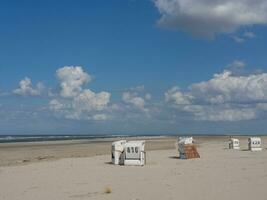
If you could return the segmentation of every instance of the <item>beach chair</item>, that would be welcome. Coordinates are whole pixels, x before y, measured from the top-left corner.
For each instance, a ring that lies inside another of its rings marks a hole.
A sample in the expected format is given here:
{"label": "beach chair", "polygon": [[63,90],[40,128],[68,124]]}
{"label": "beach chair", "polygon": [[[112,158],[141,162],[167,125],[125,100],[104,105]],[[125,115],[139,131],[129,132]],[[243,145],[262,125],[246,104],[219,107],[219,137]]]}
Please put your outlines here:
{"label": "beach chair", "polygon": [[238,150],[240,149],[240,144],[239,139],[235,138],[230,138],[229,141],[229,149],[233,149]]}
{"label": "beach chair", "polygon": [[180,159],[185,159],[200,158],[200,156],[194,143],[193,137],[179,137],[178,140],[178,150],[180,155]]}
{"label": "beach chair", "polygon": [[145,165],[146,161],[145,143],[145,141],[128,141],[127,143],[126,141],[124,155],[125,155],[124,160],[124,165],[141,166]]}
{"label": "beach chair", "polygon": [[249,138],[248,139],[248,149],[251,151],[260,151],[262,150],[261,143],[261,138],[259,137],[251,137]]}

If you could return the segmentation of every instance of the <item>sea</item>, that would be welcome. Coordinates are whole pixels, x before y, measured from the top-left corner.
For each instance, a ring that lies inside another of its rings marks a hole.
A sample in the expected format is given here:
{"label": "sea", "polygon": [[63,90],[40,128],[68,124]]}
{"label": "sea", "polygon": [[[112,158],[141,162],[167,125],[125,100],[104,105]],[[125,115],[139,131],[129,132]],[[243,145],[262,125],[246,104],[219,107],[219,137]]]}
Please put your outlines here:
{"label": "sea", "polygon": [[[250,136],[246,134],[141,134],[117,135],[113,135],[109,134],[105,135],[84,135],[86,134],[80,135],[74,134],[72,135],[0,135],[0,143],[22,142],[28,142],[49,141],[70,140],[75,140],[88,139],[86,140],[95,139],[113,138],[122,137],[157,137],[182,136],[235,136],[233,135],[240,136]],[[257,136],[266,136],[266,134],[257,134]],[[256,134],[252,134],[250,135],[254,135]]]}
{"label": "sea", "polygon": [[74,140],[87,139],[106,138],[114,137],[116,136],[106,135],[0,135],[0,143],[20,142],[25,142],[44,141],[49,141],[66,140]]}
{"label": "sea", "polygon": [[[142,137],[151,136],[151,137],[155,136],[157,137],[162,135],[132,135],[134,134],[128,135],[109,135],[111,134],[105,135],[78,135],[74,134],[76,135],[0,135],[0,143],[22,142],[29,142],[48,141],[68,140],[72,140],[91,139],[100,139],[107,138],[126,137]],[[168,135],[164,135],[163,137],[167,136]]]}

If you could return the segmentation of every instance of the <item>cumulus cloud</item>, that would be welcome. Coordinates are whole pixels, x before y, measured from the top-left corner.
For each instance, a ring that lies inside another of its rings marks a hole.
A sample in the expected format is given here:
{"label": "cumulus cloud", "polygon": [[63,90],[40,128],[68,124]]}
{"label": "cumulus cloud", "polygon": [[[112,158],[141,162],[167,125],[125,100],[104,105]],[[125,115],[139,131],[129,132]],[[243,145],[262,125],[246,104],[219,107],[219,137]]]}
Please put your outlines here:
{"label": "cumulus cloud", "polygon": [[68,119],[77,119],[75,120],[83,119],[100,120],[104,120],[108,118],[104,113],[107,108],[110,101],[111,94],[104,91],[96,93],[87,88],[82,87],[91,80],[91,76],[87,73],[79,66],[75,67],[71,66],[66,66],[57,70],[56,74],[60,82],[61,89],[58,96],[53,94],[54,99],[51,100],[49,104],[49,108],[58,115],[63,116]]}
{"label": "cumulus cloud", "polygon": [[234,35],[233,37],[232,35],[232,38],[235,42],[240,43],[244,43],[245,41],[246,40],[242,37]]}
{"label": "cumulus cloud", "polygon": [[142,92],[145,90],[145,86],[144,85],[140,85],[135,87],[130,88],[131,91]]}
{"label": "cumulus cloud", "polygon": [[148,93],[144,95],[146,96],[144,98],[147,100],[151,100],[152,99],[152,95]]}
{"label": "cumulus cloud", "polygon": [[28,96],[36,96],[41,95],[42,90],[44,89],[44,85],[40,82],[37,83],[36,86],[33,86],[30,78],[26,77],[24,79],[19,82],[19,85],[17,89],[13,90],[13,93],[17,95]]}
{"label": "cumulus cloud", "polygon": [[66,66],[57,70],[56,74],[58,78],[60,81],[61,91],[60,93],[62,97],[73,97],[80,93],[82,90],[82,86],[90,81],[91,81],[91,76],[87,73],[83,71],[82,67],[78,66]]}
{"label": "cumulus cloud", "polygon": [[160,26],[162,26],[180,29],[190,33],[198,36],[211,38],[215,36],[215,34],[221,33],[228,34],[234,32],[243,26],[262,25],[267,24],[267,4],[266,0],[234,0],[236,1],[228,0],[154,0],[155,5],[159,11],[161,15],[161,17],[158,22]]}
{"label": "cumulus cloud", "polygon": [[217,105],[216,106],[212,105],[187,105],[182,108],[182,110],[191,113],[196,120],[211,121],[227,121],[234,122],[232,121],[250,120],[255,119],[257,116],[257,109],[251,108],[242,108],[236,107],[232,105],[226,105]]}
{"label": "cumulus cloud", "polygon": [[122,95],[122,100],[126,103],[131,104],[138,108],[142,110],[144,110],[145,103],[145,99],[141,97],[137,96],[137,93],[125,92]]}
{"label": "cumulus cloud", "polygon": [[243,36],[247,38],[255,38],[256,37],[255,33],[246,31],[246,33],[245,31]]}
{"label": "cumulus cloud", "polygon": [[247,31],[243,33],[244,34],[240,36],[234,35],[232,36],[233,40],[238,43],[243,43],[247,41],[248,39],[252,39],[256,37],[255,33]]}
{"label": "cumulus cloud", "polygon": [[193,99],[193,95],[192,97],[191,95],[182,93],[178,87],[174,87],[172,88],[165,93],[165,100],[168,102],[172,102],[177,105],[182,105],[191,104],[191,100]]}
{"label": "cumulus cloud", "polygon": [[257,74],[253,74],[245,76],[233,76],[230,71],[225,70],[222,74],[215,74],[212,79],[191,85],[191,92],[194,96],[203,101],[214,104],[219,103],[237,103],[235,102],[242,103],[246,103],[267,101],[267,73]]}
{"label": "cumulus cloud", "polygon": [[107,115],[105,114],[97,114],[93,116],[93,119],[97,121],[100,121],[107,120]]}
{"label": "cumulus cloud", "polygon": [[236,60],[234,61],[228,65],[227,64],[227,68],[231,70],[237,68],[243,68],[247,65],[242,61],[240,60]]}
{"label": "cumulus cloud", "polygon": [[58,111],[64,108],[64,104],[63,104],[56,99],[54,99],[50,101],[49,104],[49,108],[54,111]]}
{"label": "cumulus cloud", "polygon": [[73,107],[75,110],[80,112],[85,111],[89,111],[96,110],[100,111],[104,109],[107,105],[109,103],[111,94],[107,92],[105,92],[95,93],[88,89],[83,90],[78,96],[74,97],[73,102]]}
{"label": "cumulus cloud", "polygon": [[133,106],[134,108],[138,108],[138,109],[143,111],[148,112],[148,110],[146,107],[147,102],[151,100],[152,98],[151,94],[150,93],[146,93],[144,84],[136,87],[133,87],[122,93],[122,101],[126,104]]}
{"label": "cumulus cloud", "polygon": [[[228,70],[224,70],[222,73],[216,74],[209,80],[197,83],[191,84],[186,92],[181,92],[176,86],[165,93],[165,99],[166,101],[180,110],[190,113],[196,118],[194,119],[213,121],[234,121],[254,119],[258,117],[265,109],[267,104],[267,73],[240,75],[236,75]],[[240,67],[244,67],[245,63],[236,61],[231,64]]]}

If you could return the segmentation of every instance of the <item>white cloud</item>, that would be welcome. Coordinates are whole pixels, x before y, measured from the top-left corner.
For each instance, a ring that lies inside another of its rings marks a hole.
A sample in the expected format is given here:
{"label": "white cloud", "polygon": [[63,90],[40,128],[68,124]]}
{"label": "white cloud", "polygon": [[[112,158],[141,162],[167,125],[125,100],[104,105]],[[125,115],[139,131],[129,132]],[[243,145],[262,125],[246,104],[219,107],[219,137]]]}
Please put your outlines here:
{"label": "white cloud", "polygon": [[245,76],[233,76],[231,72],[227,70],[220,74],[215,74],[213,78],[207,81],[205,81],[191,85],[191,91],[192,95],[193,95],[199,99],[209,103],[229,103],[233,102],[246,103],[267,101],[267,73],[257,74],[253,74]]}
{"label": "white cloud", "polygon": [[175,104],[176,105],[182,105],[191,104],[191,101],[193,98],[191,95],[182,93],[178,87],[174,87],[172,88],[165,93],[165,101],[167,102],[171,102]]}
{"label": "white cloud", "polygon": [[238,60],[236,60],[234,61],[228,65],[227,64],[227,68],[231,69],[236,68],[243,68],[247,65],[242,61]]}
{"label": "white cloud", "polygon": [[245,120],[251,120],[257,118],[257,109],[251,108],[241,108],[235,107],[231,105],[219,105],[221,106],[215,105],[217,106],[211,105],[187,105],[181,109],[192,114],[196,120],[211,121],[229,121],[231,122]]}
{"label": "white cloud", "polygon": [[144,110],[145,105],[145,101],[144,98],[137,96],[137,93],[133,92],[134,93],[128,92],[124,92],[122,95],[122,100],[126,103],[131,104],[138,108],[142,110]]}
{"label": "white cloud", "polygon": [[[262,112],[267,111],[266,107],[267,101],[267,73],[240,75],[234,75],[230,70],[226,70],[219,74],[216,74],[209,80],[197,83],[191,84],[186,92],[181,92],[178,87],[174,87],[165,93],[165,100],[172,105],[174,105],[178,110],[190,113],[198,120],[219,121],[234,121],[256,119]],[[226,67],[232,66],[242,68],[246,65],[240,61],[236,61]]]}
{"label": "white cloud", "polygon": [[151,100],[152,99],[152,95],[148,93],[146,94],[145,95],[145,99],[147,100]]}
{"label": "white cloud", "polygon": [[94,110],[100,111],[104,109],[108,104],[109,103],[111,94],[107,92],[105,92],[95,93],[88,89],[86,89],[74,98],[72,104],[74,109],[79,112],[86,111],[88,112]]}
{"label": "white cloud", "polygon": [[63,104],[56,99],[54,99],[50,101],[49,104],[49,108],[54,111],[58,111],[64,108],[64,104]]}
{"label": "white cloud", "polygon": [[244,43],[245,41],[245,39],[241,37],[235,35],[231,37],[233,38],[233,40],[238,43]]}
{"label": "white cloud", "polygon": [[83,71],[82,67],[78,66],[66,66],[57,70],[56,74],[58,78],[60,81],[61,91],[60,93],[62,97],[74,97],[82,91],[82,86],[90,81],[91,81],[91,76],[85,72]]}
{"label": "white cloud", "polygon": [[256,37],[255,33],[251,32],[244,32],[243,36],[247,38],[255,38]]}
{"label": "white cloud", "polygon": [[215,34],[219,33],[223,33],[228,34],[234,32],[243,26],[262,25],[267,24],[267,1],[265,0],[193,0],[154,0],[155,5],[159,11],[161,15],[159,22],[158,20],[159,25],[164,26],[180,29],[195,35],[212,38]]}
{"label": "white cloud", "polygon": [[19,82],[19,87],[17,89],[13,90],[13,93],[17,95],[30,96],[36,96],[41,95],[42,90],[44,89],[44,85],[40,82],[34,87],[32,84],[31,79],[27,77],[24,78],[24,79]]}
{"label": "white cloud", "polygon": [[[83,71],[82,67],[71,67],[66,66],[57,70],[57,76],[59,79],[61,88],[59,97],[53,93],[53,97],[58,97],[51,100],[49,104],[49,108],[58,115],[63,116],[68,119],[74,119],[78,120],[82,119],[99,120],[108,119],[104,112],[107,108],[110,101],[111,94],[107,92],[102,92],[96,93],[87,88],[83,88],[84,85],[91,80],[91,76]],[[102,111],[103,113],[98,113]]]}
{"label": "white cloud", "polygon": [[232,36],[233,40],[238,43],[243,43],[247,41],[248,39],[252,39],[256,37],[256,36],[253,32],[249,32],[247,31],[243,33],[244,34],[240,36],[234,35]]}
{"label": "white cloud", "polygon": [[144,85],[140,85],[135,87],[130,88],[131,91],[142,92],[145,90],[145,86]]}
{"label": "white cloud", "polygon": [[130,105],[143,111],[147,112],[148,110],[146,107],[145,109],[147,101],[150,101],[152,97],[150,93],[146,93],[144,84],[139,86],[133,87],[122,93],[122,101],[126,104]]}
{"label": "white cloud", "polygon": [[[85,119],[91,119],[95,120],[96,119],[95,115],[103,116],[107,110],[110,99],[111,94],[107,92],[105,92],[95,93],[88,89],[85,89],[84,91],[77,96],[72,99],[52,99],[49,104],[49,109],[59,116],[62,116],[68,119],[74,119],[78,120]],[[103,121],[105,119],[102,117]]]}
{"label": "white cloud", "polygon": [[105,114],[97,114],[93,116],[93,119],[97,121],[100,121],[107,120],[107,115]]}
{"label": "white cloud", "polygon": [[122,97],[122,105],[120,105],[121,109],[117,111],[130,118],[134,118],[143,117],[150,118],[154,108],[153,104],[151,101],[152,97],[150,93],[146,93],[146,92],[143,85],[142,87],[138,87],[142,89],[136,89],[123,92]]}

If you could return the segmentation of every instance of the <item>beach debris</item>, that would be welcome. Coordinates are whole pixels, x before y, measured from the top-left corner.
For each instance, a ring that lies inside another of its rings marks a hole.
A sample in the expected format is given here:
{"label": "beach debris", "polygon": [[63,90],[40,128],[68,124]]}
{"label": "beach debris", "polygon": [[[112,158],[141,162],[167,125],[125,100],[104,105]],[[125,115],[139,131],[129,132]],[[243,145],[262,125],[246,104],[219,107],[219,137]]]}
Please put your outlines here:
{"label": "beach debris", "polygon": [[251,137],[249,138],[248,139],[248,149],[251,151],[260,151],[262,150],[261,143],[261,138],[259,137]]}
{"label": "beach debris", "polygon": [[145,145],[145,141],[131,141],[121,140],[112,143],[112,148],[111,153],[112,159],[112,163],[116,165],[130,165],[141,166],[145,165],[146,159]]}
{"label": "beach debris", "polygon": [[185,159],[200,158],[200,156],[194,143],[193,137],[179,137],[178,140],[178,150],[180,155],[180,159]]}
{"label": "beach debris", "polygon": [[105,194],[109,194],[112,193],[112,189],[110,187],[106,187],[104,192]]}
{"label": "beach debris", "polygon": [[229,149],[233,149],[238,150],[240,149],[240,144],[239,139],[231,137],[230,136],[229,143]]}
{"label": "beach debris", "polygon": [[54,156],[46,155],[44,156],[39,156],[35,159],[39,160],[43,160],[50,159],[54,158]]}

